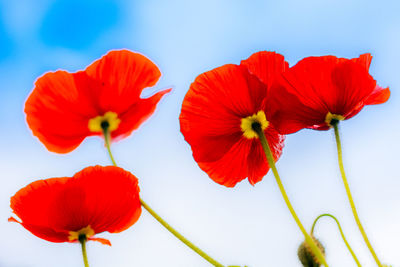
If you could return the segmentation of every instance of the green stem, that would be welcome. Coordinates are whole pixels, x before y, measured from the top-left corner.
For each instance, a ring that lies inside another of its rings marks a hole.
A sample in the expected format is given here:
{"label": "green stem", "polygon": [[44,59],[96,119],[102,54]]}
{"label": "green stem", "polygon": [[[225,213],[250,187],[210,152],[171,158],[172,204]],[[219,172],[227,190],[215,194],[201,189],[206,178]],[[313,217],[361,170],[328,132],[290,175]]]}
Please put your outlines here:
{"label": "green stem", "polygon": [[338,123],[334,123],[333,126],[335,134],[336,144],[337,144],[338,158],[339,166],[342,178],[346,191],[355,220],[362,235],[366,244],[372,255],[375,261],[379,267],[383,267],[377,256],[367,236],[359,218],[351,193],[347,179],[345,173],[343,163],[340,136],[339,134]]}
{"label": "green stem", "polygon": [[111,135],[109,131],[108,131],[106,127],[103,131],[105,142],[108,153],[113,165],[116,166],[117,166],[116,161],[115,161],[111,151],[110,145]]}
{"label": "green stem", "polygon": [[79,237],[79,242],[81,243],[82,251],[83,258],[84,264],[85,267],[89,267],[88,258],[87,259],[86,244],[86,240],[87,242],[86,236],[82,236],[84,237]]}
{"label": "green stem", "polygon": [[[144,200],[140,198],[140,202],[143,207],[162,225],[172,234],[176,237],[195,252],[206,260],[214,266],[217,267],[223,267],[225,266],[221,264],[215,260],[195,245],[187,239],[171,226],[156,213]],[[113,157],[110,146],[110,135],[107,130],[104,130],[104,134],[105,142],[108,152],[110,158],[114,166],[118,166],[117,165]]]}
{"label": "green stem", "polygon": [[224,266],[212,258],[199,248],[187,239],[172,227],[165,221],[152,209],[147,205],[148,204],[141,199],[140,200],[140,201],[143,207],[161,224],[171,233],[186,245],[214,266],[218,267],[222,267]]}
{"label": "green stem", "polygon": [[281,193],[288,208],[296,223],[300,229],[304,236],[306,241],[313,253],[317,258],[319,262],[328,267],[328,265],[321,250],[318,248],[314,241],[307,232],[301,222],[294,210],[291,204],[284,188],[277,170],[273,156],[267,140],[261,126],[256,124],[252,127],[257,133],[259,137],[261,144],[263,148],[269,165],[272,170],[279,188]]}
{"label": "green stem", "polygon": [[311,235],[313,235],[314,229],[317,222],[321,217],[325,217],[326,216],[331,218],[334,219],[337,225],[340,232],[342,238],[345,244],[352,256],[356,263],[358,267],[361,267],[361,265],[359,261],[351,247],[346,238],[343,232],[340,224],[336,217],[330,214],[320,214],[315,220],[312,226],[311,231]]}

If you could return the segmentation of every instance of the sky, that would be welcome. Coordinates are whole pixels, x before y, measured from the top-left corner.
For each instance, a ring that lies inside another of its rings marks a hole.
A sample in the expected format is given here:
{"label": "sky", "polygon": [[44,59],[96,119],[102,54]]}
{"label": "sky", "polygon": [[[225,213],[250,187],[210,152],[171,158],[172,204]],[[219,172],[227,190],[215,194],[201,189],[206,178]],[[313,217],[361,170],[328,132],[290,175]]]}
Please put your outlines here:
{"label": "sky", "polygon": [[[0,112],[2,120],[0,136],[0,267],[26,267],[83,266],[79,244],[56,244],[39,239],[17,224],[6,222],[12,214],[9,204],[10,198],[21,188],[38,179],[71,175],[88,166],[110,164],[101,138],[88,138],[73,152],[62,155],[48,152],[26,125],[23,107],[36,79],[46,72],[61,69],[73,72],[82,69],[111,50],[124,48],[144,54],[157,64],[163,75],[156,86],[147,90],[144,95],[172,86],[173,91],[161,101],[154,115],[129,137],[114,144],[113,151],[118,164],[138,177],[142,198],[167,221],[198,246],[224,265],[271,266],[301,266],[295,253],[303,237],[286,207],[271,172],[267,174],[261,182],[252,187],[245,179],[234,188],[227,188],[212,181],[197,165],[192,157],[191,150],[180,132],[178,119],[182,101],[192,81],[203,72],[228,63],[237,64],[259,50],[275,51],[284,55],[291,66],[304,57],[327,55],[352,58],[369,51],[374,57],[369,71],[382,87],[389,86],[392,93],[388,103],[364,108],[357,116],[340,124],[345,168],[361,220],[381,261],[394,266],[400,266],[399,240],[400,236],[400,182],[398,168],[400,99],[397,92],[400,85],[399,65],[400,59],[400,1],[357,1],[335,0],[275,1],[207,0],[199,1],[47,0],[0,1]],[[303,130],[286,137],[283,153],[277,164],[284,185],[295,209],[306,228],[310,229],[314,219],[321,213],[332,213],[338,218],[350,243],[364,266],[375,266],[353,219],[339,172],[333,131]],[[211,266],[169,233],[144,210],[139,221],[126,231],[118,234],[99,234],[113,242],[111,247],[92,242],[87,244],[89,261],[93,267],[112,266],[190,266]],[[323,218],[317,226],[314,234],[324,244],[330,266],[356,266],[340,237],[337,227],[331,219]]]}

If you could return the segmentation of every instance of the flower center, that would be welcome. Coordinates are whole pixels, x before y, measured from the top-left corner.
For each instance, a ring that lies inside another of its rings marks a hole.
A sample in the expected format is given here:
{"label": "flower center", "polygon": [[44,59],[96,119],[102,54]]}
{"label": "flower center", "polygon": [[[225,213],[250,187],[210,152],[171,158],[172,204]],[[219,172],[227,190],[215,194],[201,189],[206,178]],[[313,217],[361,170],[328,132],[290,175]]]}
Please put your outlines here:
{"label": "flower center", "polygon": [[69,241],[72,241],[77,240],[81,241],[82,239],[87,240],[87,239],[95,234],[94,230],[89,226],[83,228],[78,231],[70,231],[69,234],[69,238],[68,236]]}
{"label": "flower center", "polygon": [[241,129],[243,133],[243,136],[249,139],[258,138],[257,129],[261,129],[263,131],[268,127],[269,123],[266,118],[264,111],[258,111],[257,114],[254,114],[245,118],[241,118]]}
{"label": "flower center", "polygon": [[328,126],[332,127],[337,124],[338,124],[338,122],[345,119],[342,115],[333,114],[330,112],[328,112],[325,118],[325,122]]}
{"label": "flower center", "polygon": [[120,119],[118,117],[117,113],[109,111],[102,116],[101,115],[93,118],[89,120],[88,125],[89,130],[93,132],[100,132],[109,131],[109,132],[113,131],[117,129],[120,123]]}

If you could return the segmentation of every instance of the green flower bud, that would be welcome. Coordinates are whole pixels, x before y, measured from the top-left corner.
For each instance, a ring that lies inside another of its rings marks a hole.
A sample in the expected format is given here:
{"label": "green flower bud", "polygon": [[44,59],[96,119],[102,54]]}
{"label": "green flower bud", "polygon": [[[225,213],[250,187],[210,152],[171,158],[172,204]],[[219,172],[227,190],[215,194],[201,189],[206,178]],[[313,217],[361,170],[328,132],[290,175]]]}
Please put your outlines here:
{"label": "green flower bud", "polygon": [[[297,253],[300,261],[303,265],[305,267],[319,267],[321,264],[318,260],[316,256],[312,253],[311,249],[305,240],[299,247]],[[311,236],[319,249],[320,249],[323,255],[325,256],[325,250],[323,246],[318,239],[317,239],[313,236]]]}

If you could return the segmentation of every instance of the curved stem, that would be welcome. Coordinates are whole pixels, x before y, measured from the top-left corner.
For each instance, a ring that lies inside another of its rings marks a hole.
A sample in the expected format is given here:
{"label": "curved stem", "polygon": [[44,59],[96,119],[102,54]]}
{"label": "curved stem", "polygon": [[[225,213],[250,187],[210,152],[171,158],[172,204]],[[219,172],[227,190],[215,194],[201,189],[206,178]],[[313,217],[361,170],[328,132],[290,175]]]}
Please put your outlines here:
{"label": "curved stem", "polygon": [[304,236],[306,241],[313,253],[317,258],[319,262],[328,267],[328,265],[321,250],[318,248],[314,241],[307,232],[301,222],[294,210],[290,202],[282,183],[280,177],[276,168],[274,159],[267,140],[263,131],[260,127],[254,127],[254,129],[257,133],[259,137],[261,144],[263,148],[269,165],[272,170],[279,188],[282,195],[286,204],[296,223],[300,229]]}
{"label": "curved stem", "polygon": [[140,201],[143,207],[161,224],[171,233],[186,245],[206,260],[213,265],[217,267],[222,267],[224,266],[212,258],[199,248],[192,243],[172,227],[165,221],[153,210],[147,205],[148,204],[141,199],[140,200]]}
{"label": "curved stem", "polygon": [[338,126],[338,123],[334,123],[336,124],[333,124],[335,134],[336,144],[337,144],[338,158],[339,166],[342,178],[346,191],[355,220],[362,235],[364,240],[374,259],[376,263],[379,267],[383,267],[377,256],[367,236],[359,218],[355,205],[353,200],[348,182],[345,173],[343,164],[342,153],[341,144]]}
{"label": "curved stem", "polygon": [[359,261],[351,247],[346,238],[343,232],[340,224],[336,217],[330,214],[321,214],[315,219],[311,229],[311,235],[313,235],[314,229],[317,222],[320,218],[325,217],[329,217],[335,220],[336,223],[340,232],[342,238],[347,248],[351,254],[356,263],[358,267],[361,267],[361,265]]}
{"label": "curved stem", "polygon": [[[140,198],[140,202],[143,207],[144,208],[162,225],[172,234],[176,237],[195,252],[206,260],[214,266],[217,267],[223,267],[225,266],[221,264],[215,260],[195,245],[187,239],[171,226],[156,213],[144,200]],[[113,157],[110,146],[110,135],[107,130],[104,130],[104,134],[105,142],[109,156],[114,166],[118,166],[117,165]]]}
{"label": "curved stem", "polygon": [[86,244],[86,240],[87,242],[86,236],[82,238],[80,236],[79,241],[81,243],[82,251],[83,258],[84,264],[85,267],[89,267],[88,258],[87,259]]}

